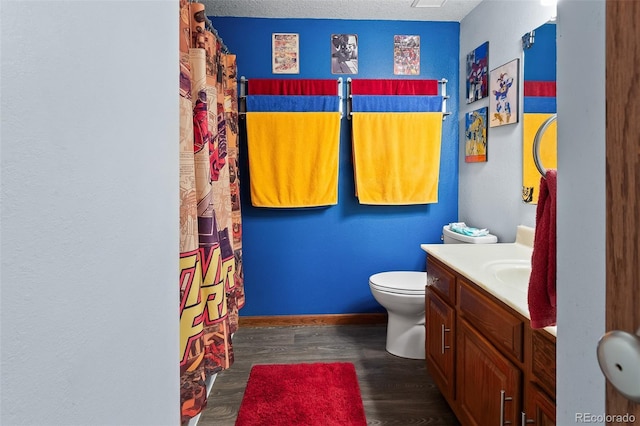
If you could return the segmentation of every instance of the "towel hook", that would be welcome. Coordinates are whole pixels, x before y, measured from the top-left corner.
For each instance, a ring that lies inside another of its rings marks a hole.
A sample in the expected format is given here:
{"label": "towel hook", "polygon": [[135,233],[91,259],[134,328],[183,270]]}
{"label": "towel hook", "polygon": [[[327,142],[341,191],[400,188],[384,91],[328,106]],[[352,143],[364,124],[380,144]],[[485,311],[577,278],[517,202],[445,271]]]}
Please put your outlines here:
{"label": "towel hook", "polygon": [[546,173],[547,171],[542,164],[540,158],[540,143],[543,135],[546,130],[553,122],[557,120],[557,114],[554,114],[546,120],[545,120],[536,133],[534,138],[533,149],[533,157],[536,167],[542,176],[546,178]]}

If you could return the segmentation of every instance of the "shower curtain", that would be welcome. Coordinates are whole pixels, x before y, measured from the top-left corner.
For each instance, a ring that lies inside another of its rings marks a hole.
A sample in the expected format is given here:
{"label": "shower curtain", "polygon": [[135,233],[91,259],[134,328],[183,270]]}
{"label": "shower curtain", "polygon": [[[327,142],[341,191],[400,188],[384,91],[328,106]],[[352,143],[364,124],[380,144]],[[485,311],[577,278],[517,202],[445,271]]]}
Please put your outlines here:
{"label": "shower curtain", "polygon": [[207,22],[203,4],[180,1],[180,138],[179,142],[180,168],[180,271],[179,276],[181,407],[181,423],[185,423],[202,411],[207,405],[207,385],[218,372],[231,366],[234,360],[231,337],[238,327],[238,311],[244,304],[238,159],[238,112],[235,56],[229,53]]}

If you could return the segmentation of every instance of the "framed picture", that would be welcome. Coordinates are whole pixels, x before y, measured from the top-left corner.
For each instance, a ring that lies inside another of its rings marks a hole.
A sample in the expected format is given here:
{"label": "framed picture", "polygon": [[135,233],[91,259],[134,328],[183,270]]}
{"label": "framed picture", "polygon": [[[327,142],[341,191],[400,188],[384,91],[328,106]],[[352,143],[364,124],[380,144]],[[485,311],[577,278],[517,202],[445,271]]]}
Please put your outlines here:
{"label": "framed picture", "polygon": [[394,75],[420,75],[420,36],[416,35],[394,35]]}
{"label": "framed picture", "polygon": [[517,123],[519,114],[518,96],[519,80],[519,59],[515,59],[491,71],[489,76],[490,84],[489,122],[490,127],[495,127]]}
{"label": "framed picture", "polygon": [[465,122],[465,161],[470,163],[473,162],[487,162],[487,123],[488,107],[484,107],[479,109],[466,113]]}
{"label": "framed picture", "polygon": [[287,33],[272,33],[272,74],[297,74],[300,72],[299,63],[299,34]]}
{"label": "framed picture", "polygon": [[358,74],[358,38],[356,34],[333,34],[331,37],[331,70],[333,74]]}
{"label": "framed picture", "polygon": [[467,104],[471,103],[488,96],[488,59],[489,43],[486,42],[469,53],[466,58],[466,90]]}

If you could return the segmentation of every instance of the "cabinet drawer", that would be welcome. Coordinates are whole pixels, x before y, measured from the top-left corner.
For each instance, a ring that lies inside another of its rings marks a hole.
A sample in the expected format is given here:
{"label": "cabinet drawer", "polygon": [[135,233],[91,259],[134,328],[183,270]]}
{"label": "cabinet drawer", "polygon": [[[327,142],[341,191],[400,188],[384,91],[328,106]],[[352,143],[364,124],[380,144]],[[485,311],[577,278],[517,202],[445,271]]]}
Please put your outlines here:
{"label": "cabinet drawer", "polygon": [[458,278],[458,308],[461,316],[477,329],[496,346],[519,361],[523,360],[523,345],[524,321],[507,310],[462,280]]}
{"label": "cabinet drawer", "polygon": [[455,284],[456,280],[455,275],[451,272],[443,265],[432,257],[427,258],[427,285],[436,290],[443,299],[452,305],[455,305]]}
{"label": "cabinet drawer", "polygon": [[532,334],[532,370],[533,376],[538,384],[555,399],[556,379],[556,344],[551,338],[546,336],[540,331],[534,331]]}

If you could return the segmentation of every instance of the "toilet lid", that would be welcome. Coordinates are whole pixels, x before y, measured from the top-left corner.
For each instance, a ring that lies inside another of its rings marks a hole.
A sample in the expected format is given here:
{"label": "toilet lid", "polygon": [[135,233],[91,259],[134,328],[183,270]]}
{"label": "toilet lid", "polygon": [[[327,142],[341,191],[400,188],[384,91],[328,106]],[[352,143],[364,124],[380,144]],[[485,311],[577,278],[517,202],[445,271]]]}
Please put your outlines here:
{"label": "toilet lid", "polygon": [[405,294],[424,294],[427,281],[427,276],[426,272],[406,271],[393,271],[391,272],[384,272],[375,274],[370,277],[370,285],[379,289],[382,291]]}

